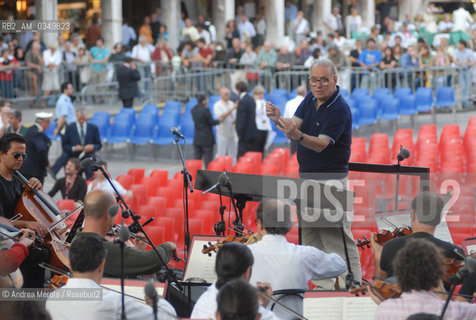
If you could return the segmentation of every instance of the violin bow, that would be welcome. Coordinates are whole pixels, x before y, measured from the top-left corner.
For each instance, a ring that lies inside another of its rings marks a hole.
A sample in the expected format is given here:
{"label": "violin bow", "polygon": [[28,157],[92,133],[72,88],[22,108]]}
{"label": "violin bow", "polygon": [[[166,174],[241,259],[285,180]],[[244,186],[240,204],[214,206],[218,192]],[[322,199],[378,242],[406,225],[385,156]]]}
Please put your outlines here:
{"label": "violin bow", "polygon": [[302,320],[309,320],[306,318],[302,315],[296,312],[279,301],[270,296],[269,296],[260,289],[258,288],[256,288],[256,292],[261,296],[273,302],[278,305],[291,314],[296,317]]}

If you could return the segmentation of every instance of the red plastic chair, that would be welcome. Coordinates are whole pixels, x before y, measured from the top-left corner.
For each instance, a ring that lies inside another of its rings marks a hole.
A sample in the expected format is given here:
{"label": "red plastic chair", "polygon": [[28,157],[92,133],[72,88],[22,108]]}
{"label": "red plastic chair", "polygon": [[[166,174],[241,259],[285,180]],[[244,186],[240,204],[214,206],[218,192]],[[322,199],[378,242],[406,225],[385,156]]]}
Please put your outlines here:
{"label": "red plastic chair", "polygon": [[141,223],[143,223],[148,220],[148,219],[153,217],[154,219],[158,217],[159,215],[158,209],[154,206],[150,205],[140,205],[136,213],[142,217],[141,219]]}
{"label": "red plastic chair", "polygon": [[126,190],[130,190],[130,188],[134,183],[134,177],[130,175],[118,175],[115,180],[119,182]]}
{"label": "red plastic chair", "polygon": [[209,210],[196,210],[192,212],[191,217],[194,219],[200,219],[202,222],[202,232],[206,234],[214,234],[214,224],[219,221],[219,214],[215,214],[213,211]]}
{"label": "red plastic chair", "polygon": [[153,196],[154,197],[149,197],[148,200],[147,204],[156,208],[158,213],[158,216],[163,216],[164,213],[167,207],[167,198],[163,197]]}
{"label": "red plastic chair", "polygon": [[201,219],[193,218],[189,218],[189,225],[190,237],[192,237],[194,235],[199,235],[203,234],[203,222]]}
{"label": "red plastic chair", "polygon": [[191,160],[186,160],[185,164],[188,169],[190,174],[192,175],[193,179],[195,179],[197,171],[203,169],[203,160],[199,159],[189,159]]}
{"label": "red plastic chair", "polygon": [[168,171],[166,170],[153,169],[150,175],[150,177],[157,179],[158,179],[159,182],[158,182],[160,186],[164,187],[167,185],[168,177]]}
{"label": "red plastic chair", "polygon": [[57,203],[56,203],[58,207],[62,212],[66,210],[71,212],[72,211],[75,209],[75,205],[74,200],[68,199],[61,199],[63,200],[58,200]]}
{"label": "red plastic chair", "polygon": [[[161,244],[165,242],[165,228],[161,226],[153,225],[148,225],[144,227],[145,232],[146,231],[150,238],[152,242],[155,246],[159,246]],[[146,251],[148,251],[152,250],[151,246],[147,246]]]}
{"label": "red plastic chair", "polygon": [[132,204],[134,208],[138,208],[141,205],[147,204],[149,195],[148,194],[148,189],[146,185],[139,184],[135,184],[130,187],[130,189],[132,192]]}
{"label": "red plastic chair", "polygon": [[128,171],[127,175],[132,176],[134,179],[134,183],[138,184],[144,176],[145,174],[145,168],[132,168]]}
{"label": "red plastic chair", "polygon": [[160,226],[164,228],[165,229],[164,240],[165,241],[170,241],[174,242],[177,241],[178,237],[178,233],[175,232],[176,228],[174,219],[170,217],[158,217],[150,224],[153,225]]}

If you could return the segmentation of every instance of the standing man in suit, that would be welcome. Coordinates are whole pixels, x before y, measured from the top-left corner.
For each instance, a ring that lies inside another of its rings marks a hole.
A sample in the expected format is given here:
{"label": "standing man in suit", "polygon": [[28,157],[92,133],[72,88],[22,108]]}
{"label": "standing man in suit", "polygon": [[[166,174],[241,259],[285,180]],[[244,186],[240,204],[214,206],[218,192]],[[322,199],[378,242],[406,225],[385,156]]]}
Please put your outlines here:
{"label": "standing man in suit", "polygon": [[124,64],[118,67],[117,72],[117,80],[119,84],[119,97],[122,101],[124,108],[131,108],[133,104],[134,97],[138,97],[140,93],[138,87],[137,83],[141,78],[139,71],[137,69],[136,65],[132,62],[132,58],[126,57],[124,60]]}
{"label": "standing man in suit", "polygon": [[237,111],[236,122],[236,129],[238,137],[238,149],[237,160],[248,151],[257,151],[255,150],[257,143],[258,135],[258,131],[255,120],[256,105],[254,99],[247,94],[248,88],[246,82],[238,82],[235,87],[238,92],[240,98]]}
{"label": "standing man in suit", "polygon": [[[65,165],[69,158],[77,158],[82,159],[94,156],[96,151],[100,150],[102,146],[99,133],[97,126],[86,122],[88,116],[85,108],[77,108],[76,113],[76,117],[77,121],[68,125],[62,140],[63,154],[58,158],[53,166],[52,171],[56,173]],[[85,171],[87,180],[91,178],[93,173],[89,168]]]}
{"label": "standing man in suit", "polygon": [[35,177],[43,184],[49,164],[48,157],[48,153],[51,143],[51,141],[44,132],[45,132],[49,125],[52,117],[52,113],[41,112],[35,114],[36,118],[35,124],[28,129],[25,136],[26,140],[27,157],[24,160],[20,172],[28,179]]}
{"label": "standing man in suit", "polygon": [[203,159],[205,167],[206,168],[213,158],[213,148],[215,143],[215,139],[213,134],[212,127],[216,125],[220,124],[220,120],[214,120],[208,107],[208,98],[203,95],[199,95],[197,98],[198,103],[191,111],[195,128],[193,141],[195,154],[195,159]]}

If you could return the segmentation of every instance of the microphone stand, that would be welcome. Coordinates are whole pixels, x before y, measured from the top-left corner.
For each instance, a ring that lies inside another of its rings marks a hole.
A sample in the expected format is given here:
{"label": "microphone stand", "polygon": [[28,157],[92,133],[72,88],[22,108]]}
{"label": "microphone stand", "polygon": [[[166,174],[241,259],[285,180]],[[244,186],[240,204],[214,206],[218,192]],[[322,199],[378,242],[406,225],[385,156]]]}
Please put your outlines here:
{"label": "microphone stand", "polygon": [[399,194],[399,181],[401,164],[400,163],[403,159],[398,156],[397,155],[397,160],[398,162],[396,166],[397,171],[396,178],[396,186],[395,195],[394,210],[398,210],[398,206],[399,198],[398,200]]}
{"label": "microphone stand", "polygon": [[[342,225],[339,226],[341,233],[344,246],[344,250],[345,254],[347,267],[348,271],[345,281],[345,285],[347,290],[351,288],[354,288],[360,286],[360,283],[356,281],[355,280],[351,267],[351,265],[349,257],[348,249],[345,237],[345,234],[343,226],[343,222],[342,220]],[[346,217],[342,218],[345,219],[345,218]]]}
{"label": "microphone stand", "polygon": [[231,202],[232,202],[235,214],[235,219],[233,222],[234,227],[235,235],[238,236],[242,235],[244,230],[244,226],[242,222],[242,218],[241,214],[238,213],[237,207],[235,202],[235,198],[232,189],[231,181],[230,180],[226,186],[228,189],[230,194]]}
{"label": "microphone stand", "polygon": [[223,206],[222,199],[222,193],[220,187],[218,189],[219,194],[219,198],[220,204],[219,211],[221,218],[221,219],[219,222],[215,223],[214,228],[215,231],[217,236],[220,236],[225,235],[225,230],[226,230],[224,218],[224,212],[226,208],[226,206]]}
{"label": "microphone stand", "polygon": [[124,275],[125,271],[124,254],[125,245],[124,241],[121,240],[119,241],[120,245],[120,252],[121,252],[120,256],[121,270],[121,301],[122,305],[121,314],[121,318],[122,320],[127,319],[125,311],[125,297],[124,280],[125,276]]}
{"label": "microphone stand", "polygon": [[108,174],[104,168],[93,163],[92,162],[91,169],[94,171],[100,170],[105,178],[113,189],[117,196],[120,201],[126,210],[122,213],[123,218],[127,218],[129,216],[132,218],[133,222],[137,227],[144,235],[147,241],[150,245],[157,256],[167,271],[166,272],[166,277],[169,282],[174,282],[181,291],[183,289],[176,278],[176,276],[168,266],[162,257],[139,221],[140,217],[133,212],[118,191],[116,187],[112,182]]}
{"label": "microphone stand", "polygon": [[193,193],[193,187],[191,183],[191,176],[186,166],[182,151],[179,142],[180,137],[176,136],[174,139],[174,143],[176,144],[183,168],[181,172],[183,176],[183,189],[185,200],[185,206],[184,210],[185,218],[185,239],[184,243],[186,248],[187,256],[189,252],[190,238],[189,223],[189,217],[188,194],[188,190],[190,190],[190,193]]}

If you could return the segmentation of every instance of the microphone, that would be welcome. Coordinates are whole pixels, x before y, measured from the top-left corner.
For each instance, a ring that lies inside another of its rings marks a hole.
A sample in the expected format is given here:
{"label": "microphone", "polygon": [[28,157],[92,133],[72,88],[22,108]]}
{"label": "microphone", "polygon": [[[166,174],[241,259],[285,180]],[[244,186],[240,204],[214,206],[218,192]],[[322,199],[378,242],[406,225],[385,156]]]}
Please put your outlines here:
{"label": "microphone", "polygon": [[397,154],[397,159],[398,161],[402,161],[410,157],[410,151],[406,148],[401,145],[400,151],[398,155]]}
{"label": "microphone", "polygon": [[157,319],[157,311],[158,307],[157,305],[158,295],[153,281],[151,280],[145,285],[144,290],[144,292],[146,297],[152,300],[152,307],[154,318],[155,319]]}
{"label": "microphone", "polygon": [[119,231],[118,230],[118,235],[119,239],[115,241],[118,242],[123,243],[127,242],[130,238],[130,233],[128,228],[124,225],[124,221],[122,221],[121,227]]}
{"label": "microphone", "polygon": [[216,188],[218,188],[222,186],[227,186],[230,184],[230,180],[226,174],[225,170],[224,172],[221,173],[218,179],[218,182],[216,183],[212,186],[202,193],[202,195],[207,193],[211,191]]}
{"label": "microphone", "polygon": [[84,170],[90,168],[92,169],[90,170],[96,171],[99,169],[99,165],[96,162],[94,158],[87,158],[81,161],[81,168]]}
{"label": "microphone", "polygon": [[118,204],[116,204],[108,208],[107,212],[108,216],[114,218],[117,214],[119,210],[120,205]]}
{"label": "microphone", "polygon": [[170,129],[170,133],[176,135],[177,137],[185,140],[185,138],[176,127],[173,127]]}

